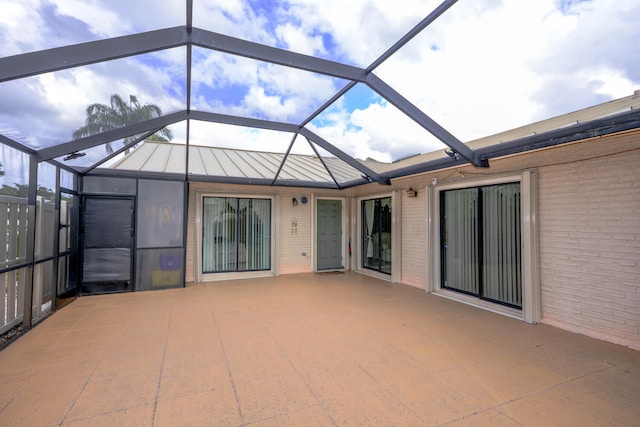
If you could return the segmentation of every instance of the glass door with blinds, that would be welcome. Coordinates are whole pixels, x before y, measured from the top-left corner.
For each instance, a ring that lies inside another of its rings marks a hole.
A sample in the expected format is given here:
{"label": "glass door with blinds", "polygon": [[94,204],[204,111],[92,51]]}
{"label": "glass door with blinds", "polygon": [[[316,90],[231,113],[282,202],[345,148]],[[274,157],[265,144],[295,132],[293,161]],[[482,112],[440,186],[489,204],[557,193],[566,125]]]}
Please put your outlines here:
{"label": "glass door with blinds", "polygon": [[241,272],[271,270],[271,199],[220,197],[203,197],[203,210],[202,265],[203,273]]}
{"label": "glass door with blinds", "polygon": [[489,186],[442,191],[440,195],[441,217],[441,268],[442,288],[476,296],[488,300],[516,308],[522,308],[520,183],[509,183]]}

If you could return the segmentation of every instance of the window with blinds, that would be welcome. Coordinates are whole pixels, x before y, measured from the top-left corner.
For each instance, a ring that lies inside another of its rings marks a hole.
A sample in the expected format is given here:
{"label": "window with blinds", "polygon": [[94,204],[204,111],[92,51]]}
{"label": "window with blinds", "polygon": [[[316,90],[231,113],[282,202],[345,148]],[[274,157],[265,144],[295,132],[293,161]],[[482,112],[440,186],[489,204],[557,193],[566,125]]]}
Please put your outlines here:
{"label": "window with blinds", "polygon": [[271,200],[254,198],[210,197],[203,197],[203,214],[202,265],[203,273],[237,272],[271,270]]}
{"label": "window with blinds", "polygon": [[522,308],[521,245],[521,201],[520,182],[442,191],[440,195],[441,216],[440,225],[442,288],[476,296],[480,298],[517,308]]}

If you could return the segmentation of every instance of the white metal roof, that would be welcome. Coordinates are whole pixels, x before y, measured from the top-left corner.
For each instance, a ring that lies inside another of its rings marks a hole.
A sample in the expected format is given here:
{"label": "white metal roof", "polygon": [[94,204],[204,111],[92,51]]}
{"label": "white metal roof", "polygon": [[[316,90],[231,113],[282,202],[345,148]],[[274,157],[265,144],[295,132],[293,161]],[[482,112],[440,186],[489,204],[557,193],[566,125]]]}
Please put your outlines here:
{"label": "white metal roof", "polygon": [[[274,179],[286,154],[279,153],[199,146],[189,146],[189,175],[217,177],[260,179]],[[145,141],[127,155],[109,167],[118,170],[145,172],[155,172],[184,174],[186,167],[186,146],[167,142]],[[316,182],[320,183],[337,181],[344,182],[359,178],[362,173],[334,156],[321,159],[314,155],[289,154],[278,176],[278,180]],[[359,160],[359,162],[373,170],[379,169],[385,163]],[[334,178],[328,173],[329,169]]]}

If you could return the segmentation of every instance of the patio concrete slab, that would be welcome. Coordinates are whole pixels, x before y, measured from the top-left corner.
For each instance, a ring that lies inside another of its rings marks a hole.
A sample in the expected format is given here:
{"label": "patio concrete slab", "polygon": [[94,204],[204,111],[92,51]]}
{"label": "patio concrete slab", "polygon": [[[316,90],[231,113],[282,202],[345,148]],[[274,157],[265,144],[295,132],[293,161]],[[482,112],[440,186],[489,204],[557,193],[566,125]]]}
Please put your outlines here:
{"label": "patio concrete slab", "polygon": [[0,426],[284,426],[322,426],[421,425],[480,426],[597,425],[638,426],[640,418],[640,352],[543,325],[532,325],[412,289],[352,273],[340,274],[306,274],[190,285],[183,289],[83,297],[66,306],[0,352]]}

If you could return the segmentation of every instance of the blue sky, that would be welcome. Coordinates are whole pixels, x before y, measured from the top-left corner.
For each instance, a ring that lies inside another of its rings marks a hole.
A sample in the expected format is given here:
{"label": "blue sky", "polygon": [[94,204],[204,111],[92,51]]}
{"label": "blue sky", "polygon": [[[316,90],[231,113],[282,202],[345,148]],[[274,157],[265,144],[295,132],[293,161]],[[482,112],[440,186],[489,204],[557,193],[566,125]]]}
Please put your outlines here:
{"label": "blue sky", "polygon": [[[488,0],[479,2],[461,0],[374,72],[462,141],[467,141],[628,95],[640,87],[640,25],[640,3],[636,0],[541,0],[534,2]],[[194,0],[194,26],[228,35],[362,67],[366,67],[440,3],[433,0],[354,0],[291,0],[269,1],[227,0]],[[38,148],[70,140],[72,131],[83,124],[86,105],[96,102],[108,103],[111,94],[136,95],[141,102],[157,104],[166,113],[185,109],[185,47],[0,84],[0,133]],[[152,7],[144,0],[0,0],[0,57],[44,49],[185,24],[184,0],[155,0]],[[341,80],[194,48],[192,103],[193,109],[297,123],[313,112],[347,83]],[[361,158],[372,157],[385,161],[440,149],[442,145],[365,86],[360,84],[309,125],[312,129],[349,154]],[[204,127],[190,138],[192,143],[243,148],[272,147],[275,152],[286,148],[286,135],[228,127]],[[185,125],[174,126],[175,142],[185,141]],[[308,144],[297,142],[294,150],[309,153]]]}

